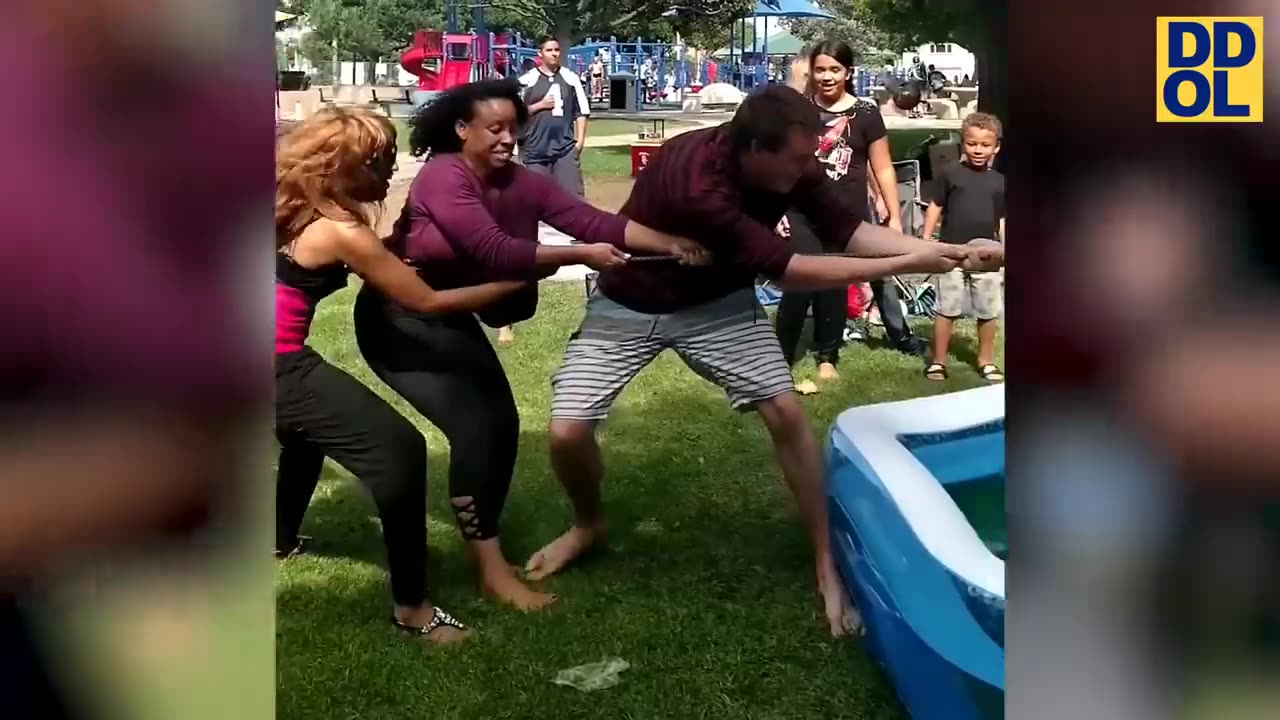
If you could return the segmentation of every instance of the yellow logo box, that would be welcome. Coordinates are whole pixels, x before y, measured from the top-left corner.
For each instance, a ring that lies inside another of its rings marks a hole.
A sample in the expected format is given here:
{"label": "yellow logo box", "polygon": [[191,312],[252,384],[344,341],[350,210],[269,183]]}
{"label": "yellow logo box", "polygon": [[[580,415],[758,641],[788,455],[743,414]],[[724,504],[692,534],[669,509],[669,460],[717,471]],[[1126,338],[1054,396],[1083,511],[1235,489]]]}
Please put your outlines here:
{"label": "yellow logo box", "polygon": [[1264,64],[1263,17],[1157,17],[1156,22],[1156,120],[1162,123],[1263,123]]}

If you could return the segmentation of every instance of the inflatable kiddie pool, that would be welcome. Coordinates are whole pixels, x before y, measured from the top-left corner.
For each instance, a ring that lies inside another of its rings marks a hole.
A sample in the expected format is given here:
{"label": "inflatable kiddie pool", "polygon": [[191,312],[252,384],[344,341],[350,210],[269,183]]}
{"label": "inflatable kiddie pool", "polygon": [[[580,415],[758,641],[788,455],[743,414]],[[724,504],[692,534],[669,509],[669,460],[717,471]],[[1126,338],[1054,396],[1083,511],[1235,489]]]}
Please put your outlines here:
{"label": "inflatable kiddie pool", "polygon": [[965,720],[1003,717],[1004,669],[1005,560],[1007,556],[1007,529],[1004,505],[1005,461],[1003,386],[998,385],[937,396],[849,409],[836,418],[827,443],[828,487],[833,544],[843,581],[864,616],[867,648],[887,673],[913,720]]}

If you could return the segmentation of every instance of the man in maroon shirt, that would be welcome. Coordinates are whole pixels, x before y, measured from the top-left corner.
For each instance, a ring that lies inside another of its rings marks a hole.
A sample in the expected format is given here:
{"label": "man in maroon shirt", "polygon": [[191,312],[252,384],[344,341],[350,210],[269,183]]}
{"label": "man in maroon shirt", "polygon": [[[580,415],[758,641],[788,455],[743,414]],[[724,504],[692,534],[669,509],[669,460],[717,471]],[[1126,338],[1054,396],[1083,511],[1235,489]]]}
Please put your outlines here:
{"label": "man in maroon shirt", "polygon": [[[863,221],[864,211],[839,192],[818,165],[815,153],[820,124],[817,108],[792,89],[775,84],[749,96],[729,124],[682,135],[666,143],[639,178],[622,213],[656,230],[684,235],[704,245],[714,255],[711,265],[697,268],[654,262],[628,264],[602,274],[581,326],[568,345],[562,366],[553,378],[554,399],[549,433],[553,466],[575,507],[575,527],[531,557],[526,569],[535,580],[558,571],[604,536],[599,490],[604,468],[594,431],[626,384],[666,348],[674,349],[695,372],[724,389],[733,409],[758,411],[770,431],[784,476],[796,499],[815,550],[817,580],[832,635],[841,636],[857,627],[857,616],[841,586],[830,549],[820,449],[794,389],[794,382],[769,319],[754,298],[753,280],[761,274],[789,289],[838,288],[895,274],[944,272],[955,267],[1001,266],[999,252],[922,241]],[[807,216],[828,251],[853,253],[863,257],[795,256],[773,230],[789,207]]]}

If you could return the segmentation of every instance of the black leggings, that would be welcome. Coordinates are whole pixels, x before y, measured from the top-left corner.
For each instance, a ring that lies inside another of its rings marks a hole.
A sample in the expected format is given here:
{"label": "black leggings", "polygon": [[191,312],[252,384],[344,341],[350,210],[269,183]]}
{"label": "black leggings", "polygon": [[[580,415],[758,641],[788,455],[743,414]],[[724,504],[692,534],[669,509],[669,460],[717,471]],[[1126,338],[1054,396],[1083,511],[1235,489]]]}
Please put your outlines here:
{"label": "black leggings", "polygon": [[426,599],[426,443],[422,435],[410,422],[358,380],[326,362],[309,349],[276,356],[275,393],[275,427],[281,445],[277,481],[276,518],[276,549],[287,550],[297,544],[297,534],[321,473],[324,458],[328,456],[357,477],[370,491],[382,524],[394,602],[403,606],[420,606]]}
{"label": "black leggings", "polygon": [[[817,291],[784,291],[779,304],[776,319],[776,332],[788,365],[796,363],[799,343],[809,308],[813,306],[814,326],[814,352],[817,362],[837,363],[847,317],[847,290],[834,289]],[[819,254],[825,251],[820,241],[803,217],[794,213],[787,213],[791,231],[791,247],[794,252],[805,254]]]}
{"label": "black leggings", "polygon": [[519,437],[519,418],[506,373],[477,319],[471,314],[425,316],[400,309],[367,286],[359,293],[354,312],[356,337],[361,352],[375,374],[443,432],[450,444],[449,490],[458,525],[464,540],[485,540],[499,535],[499,520],[512,479]]}

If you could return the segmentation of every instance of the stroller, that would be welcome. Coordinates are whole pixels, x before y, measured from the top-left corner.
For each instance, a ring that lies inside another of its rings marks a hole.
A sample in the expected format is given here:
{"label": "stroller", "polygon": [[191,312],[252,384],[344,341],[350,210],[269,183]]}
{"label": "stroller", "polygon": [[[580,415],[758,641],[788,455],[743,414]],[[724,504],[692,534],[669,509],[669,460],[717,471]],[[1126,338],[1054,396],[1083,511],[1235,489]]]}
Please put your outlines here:
{"label": "stroller", "polygon": [[[921,161],[915,158],[894,163],[897,179],[898,194],[901,207],[900,212],[904,233],[918,237],[923,229],[925,213],[929,204],[923,199]],[[892,278],[904,307],[904,315],[909,318],[914,317],[933,318],[936,313],[937,289],[932,274],[923,277],[903,278],[896,276]],[[931,137],[920,146],[926,148],[935,139]]]}

